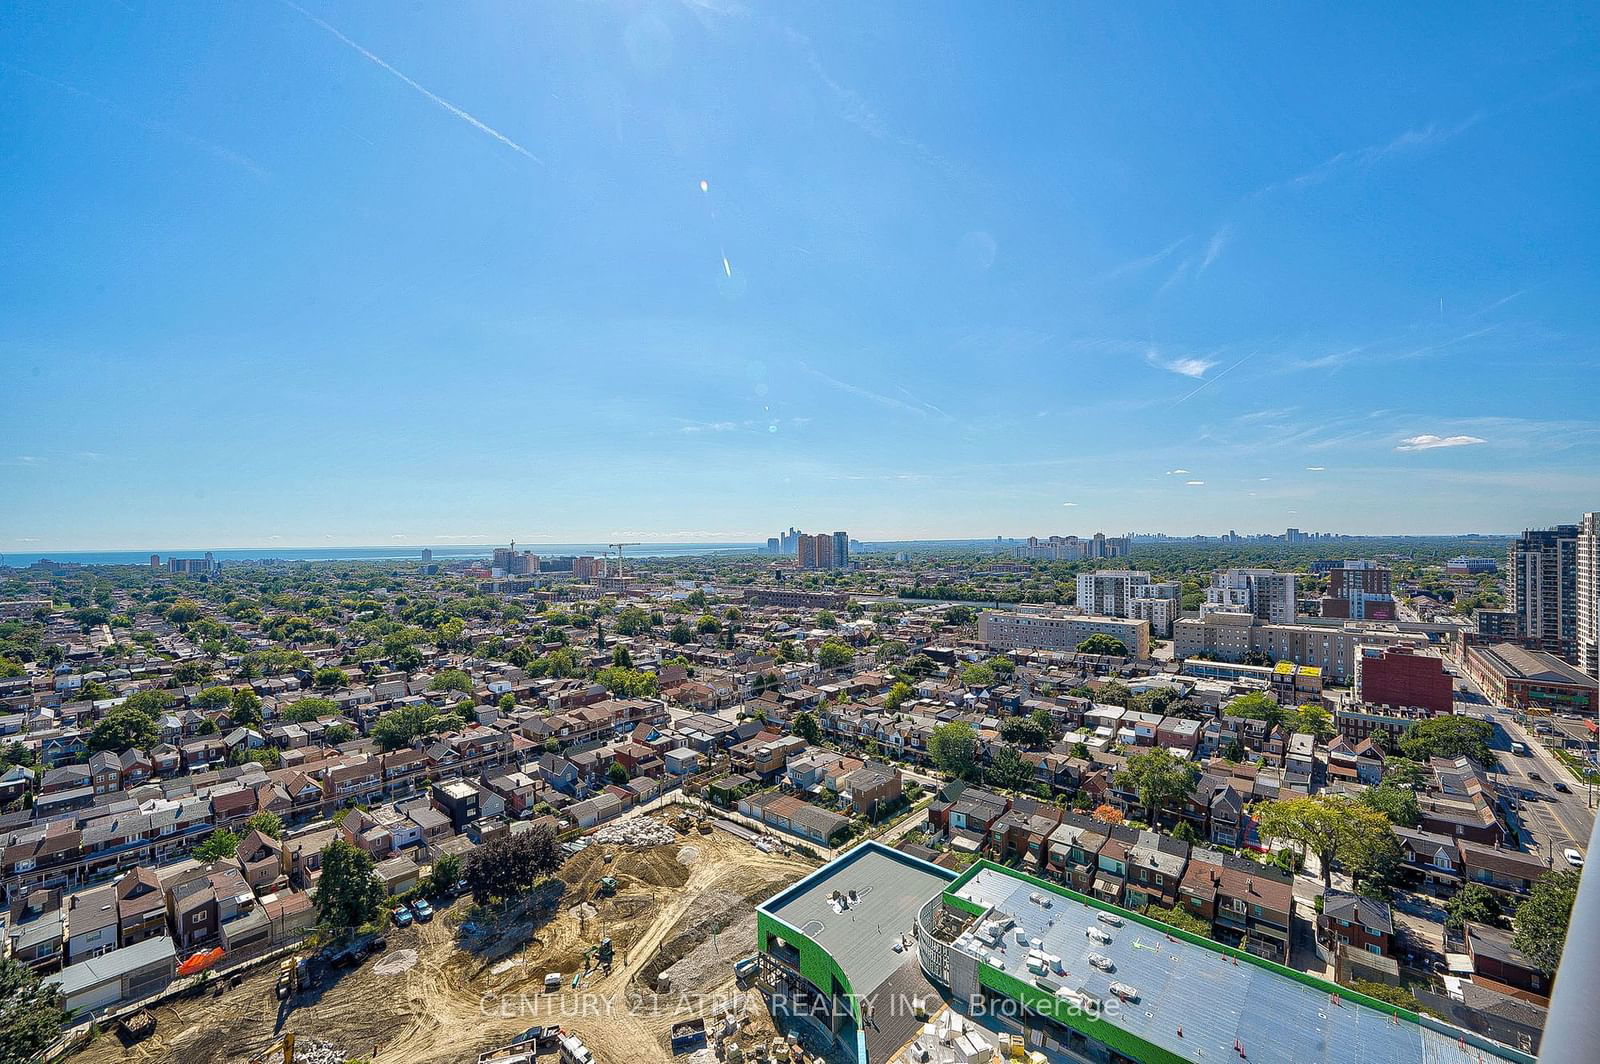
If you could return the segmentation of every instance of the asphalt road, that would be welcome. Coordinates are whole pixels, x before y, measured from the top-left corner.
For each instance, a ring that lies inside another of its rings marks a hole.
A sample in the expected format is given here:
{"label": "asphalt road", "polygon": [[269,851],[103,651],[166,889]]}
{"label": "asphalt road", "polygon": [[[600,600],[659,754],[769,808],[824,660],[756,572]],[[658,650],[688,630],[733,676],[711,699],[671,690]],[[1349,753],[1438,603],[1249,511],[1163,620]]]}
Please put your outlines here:
{"label": "asphalt road", "polygon": [[[1488,704],[1470,678],[1457,676],[1458,696],[1464,694],[1467,699],[1455,702],[1456,711],[1489,719],[1497,728],[1491,743],[1501,762],[1495,777],[1502,789],[1513,788],[1537,795],[1536,799],[1519,801],[1518,820],[1530,838],[1530,849],[1553,862],[1558,867],[1566,866],[1561,852],[1570,846],[1586,856],[1596,813],[1589,806],[1589,789],[1538,743],[1530,731],[1516,722],[1513,710]],[[1528,751],[1526,756],[1511,753],[1511,742],[1522,742]],[[1557,780],[1566,784],[1570,793],[1560,793],[1552,786]],[[1536,772],[1541,780],[1530,778]]]}

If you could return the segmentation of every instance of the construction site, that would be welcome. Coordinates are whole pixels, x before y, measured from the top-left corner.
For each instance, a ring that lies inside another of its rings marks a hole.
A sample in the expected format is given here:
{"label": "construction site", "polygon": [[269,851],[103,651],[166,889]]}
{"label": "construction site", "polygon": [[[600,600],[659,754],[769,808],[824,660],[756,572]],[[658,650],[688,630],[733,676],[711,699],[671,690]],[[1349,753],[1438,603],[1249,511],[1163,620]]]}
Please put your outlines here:
{"label": "construction site", "polygon": [[153,1030],[134,1041],[113,1031],[102,1032],[70,1058],[77,1064],[133,1060],[193,1064],[276,1064],[286,1059],[286,1036],[293,1059],[313,1064],[353,1061],[451,1064],[567,1058],[626,1064],[684,1053],[682,1059],[760,1059],[777,1037],[761,999],[734,970],[753,953],[757,902],[812,870],[817,863],[731,824],[686,814],[617,821],[587,838],[552,877],[514,905],[478,907],[465,897],[428,922],[385,932],[385,946],[355,966],[333,967],[319,954],[303,953],[300,965],[271,963],[217,981],[202,992],[150,1005]]}

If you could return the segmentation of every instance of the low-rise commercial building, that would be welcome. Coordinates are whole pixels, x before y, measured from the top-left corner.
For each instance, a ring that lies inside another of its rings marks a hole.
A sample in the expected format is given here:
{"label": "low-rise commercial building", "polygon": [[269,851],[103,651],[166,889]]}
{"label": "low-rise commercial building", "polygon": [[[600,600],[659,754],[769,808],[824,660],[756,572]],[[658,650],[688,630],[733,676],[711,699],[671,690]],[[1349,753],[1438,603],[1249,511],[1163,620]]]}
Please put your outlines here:
{"label": "low-rise commercial building", "polygon": [[1593,717],[1600,706],[1600,682],[1549,653],[1527,650],[1509,642],[1489,646],[1466,646],[1462,656],[1462,667],[1493,702],[1515,708],[1574,713]]}

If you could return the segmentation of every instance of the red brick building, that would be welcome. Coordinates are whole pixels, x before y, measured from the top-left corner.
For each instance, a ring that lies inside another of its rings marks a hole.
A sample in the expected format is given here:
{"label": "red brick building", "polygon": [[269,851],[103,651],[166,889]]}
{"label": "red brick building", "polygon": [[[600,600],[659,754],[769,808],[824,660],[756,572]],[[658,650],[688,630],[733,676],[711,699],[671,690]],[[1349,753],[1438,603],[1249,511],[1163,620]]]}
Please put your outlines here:
{"label": "red brick building", "polygon": [[1356,665],[1356,686],[1358,698],[1364,703],[1402,708],[1418,708],[1437,716],[1453,712],[1453,681],[1438,657],[1417,653],[1407,646],[1362,647]]}

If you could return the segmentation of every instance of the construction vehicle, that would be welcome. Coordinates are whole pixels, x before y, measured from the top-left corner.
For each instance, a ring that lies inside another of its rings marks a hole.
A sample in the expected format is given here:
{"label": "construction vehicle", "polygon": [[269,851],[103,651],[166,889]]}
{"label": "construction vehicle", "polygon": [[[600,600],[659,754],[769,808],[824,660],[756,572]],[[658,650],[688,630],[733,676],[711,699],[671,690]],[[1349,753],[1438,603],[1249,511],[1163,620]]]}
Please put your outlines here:
{"label": "construction vehicle", "polygon": [[597,897],[609,897],[615,894],[617,886],[617,882],[614,876],[605,876],[600,879],[596,894]]}
{"label": "construction vehicle", "polygon": [[278,1000],[284,1000],[291,996],[298,988],[298,967],[295,959],[287,959],[281,963],[276,983],[276,996]]}

